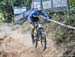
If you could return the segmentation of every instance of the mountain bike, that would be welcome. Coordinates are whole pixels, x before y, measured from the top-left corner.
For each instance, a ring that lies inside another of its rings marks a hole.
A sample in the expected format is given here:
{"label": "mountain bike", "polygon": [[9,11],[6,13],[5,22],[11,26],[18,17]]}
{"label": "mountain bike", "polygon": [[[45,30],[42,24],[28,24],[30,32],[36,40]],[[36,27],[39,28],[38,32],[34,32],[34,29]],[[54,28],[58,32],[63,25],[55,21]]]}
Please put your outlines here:
{"label": "mountain bike", "polygon": [[33,44],[36,49],[38,45],[38,41],[42,42],[41,43],[41,45],[44,51],[46,48],[46,34],[44,30],[43,25],[39,20],[38,22],[34,22],[34,28],[32,33],[34,41]]}

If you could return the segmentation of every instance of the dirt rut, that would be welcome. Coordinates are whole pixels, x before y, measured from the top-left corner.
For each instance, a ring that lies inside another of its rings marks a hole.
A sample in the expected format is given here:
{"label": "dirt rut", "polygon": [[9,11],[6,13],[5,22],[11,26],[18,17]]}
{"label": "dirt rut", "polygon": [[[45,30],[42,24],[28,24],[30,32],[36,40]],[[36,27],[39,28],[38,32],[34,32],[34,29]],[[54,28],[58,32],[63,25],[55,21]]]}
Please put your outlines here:
{"label": "dirt rut", "polygon": [[34,48],[32,45],[32,43],[30,33],[31,30],[29,25],[30,24],[26,23],[22,26],[16,25],[14,25],[0,24],[0,57],[61,57],[63,53],[63,50],[59,49],[57,49],[55,45],[54,46],[54,42],[50,39],[52,38],[47,36],[47,48],[44,52],[42,49],[40,44],[39,42],[38,48]]}

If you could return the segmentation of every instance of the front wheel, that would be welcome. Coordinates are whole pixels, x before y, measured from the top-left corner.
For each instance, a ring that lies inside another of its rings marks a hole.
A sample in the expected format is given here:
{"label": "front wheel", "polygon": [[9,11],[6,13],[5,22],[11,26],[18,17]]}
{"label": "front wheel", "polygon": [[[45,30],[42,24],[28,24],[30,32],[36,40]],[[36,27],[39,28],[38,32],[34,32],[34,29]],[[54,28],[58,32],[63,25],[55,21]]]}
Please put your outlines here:
{"label": "front wheel", "polygon": [[46,48],[46,43],[47,45],[46,40],[46,35],[44,31],[42,29],[40,32],[41,44],[44,51]]}
{"label": "front wheel", "polygon": [[32,30],[32,40],[34,48],[37,48],[38,44],[38,39],[37,30]]}
{"label": "front wheel", "polygon": [[34,36],[34,43],[33,44],[34,48],[37,48],[38,44],[38,42],[37,33],[35,38]]}

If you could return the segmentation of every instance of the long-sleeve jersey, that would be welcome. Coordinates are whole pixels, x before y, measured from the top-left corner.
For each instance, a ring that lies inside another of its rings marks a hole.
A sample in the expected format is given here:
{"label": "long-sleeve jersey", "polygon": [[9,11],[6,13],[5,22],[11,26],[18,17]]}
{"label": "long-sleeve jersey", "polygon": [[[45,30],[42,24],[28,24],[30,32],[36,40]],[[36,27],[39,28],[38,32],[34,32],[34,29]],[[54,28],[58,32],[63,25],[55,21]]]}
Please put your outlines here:
{"label": "long-sleeve jersey", "polygon": [[[32,20],[32,16],[34,16],[38,17],[39,15],[37,11],[37,9],[35,9],[31,11],[28,17],[29,22],[33,22],[30,20]],[[42,11],[40,15],[44,17],[45,17],[46,20],[50,19],[49,18],[45,11]]]}

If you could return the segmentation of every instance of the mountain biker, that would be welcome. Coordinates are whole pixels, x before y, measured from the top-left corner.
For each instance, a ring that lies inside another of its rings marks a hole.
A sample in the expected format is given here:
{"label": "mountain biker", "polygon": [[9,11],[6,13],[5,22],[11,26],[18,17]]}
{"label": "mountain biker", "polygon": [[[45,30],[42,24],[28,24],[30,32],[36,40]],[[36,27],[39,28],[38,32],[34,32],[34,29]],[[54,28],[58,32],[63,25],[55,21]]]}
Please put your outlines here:
{"label": "mountain biker", "polygon": [[29,21],[31,25],[32,23],[32,28],[33,26],[31,34],[32,39],[32,43],[34,43],[34,39],[33,34],[35,26],[34,28],[34,22],[38,22],[39,21],[39,17],[37,16],[41,16],[40,15],[46,18],[44,18],[45,20],[45,21],[49,23],[50,21],[49,22],[49,17],[48,16],[44,10],[42,10],[42,9],[39,5],[39,7],[32,10],[28,17],[28,21]]}

